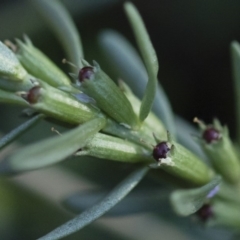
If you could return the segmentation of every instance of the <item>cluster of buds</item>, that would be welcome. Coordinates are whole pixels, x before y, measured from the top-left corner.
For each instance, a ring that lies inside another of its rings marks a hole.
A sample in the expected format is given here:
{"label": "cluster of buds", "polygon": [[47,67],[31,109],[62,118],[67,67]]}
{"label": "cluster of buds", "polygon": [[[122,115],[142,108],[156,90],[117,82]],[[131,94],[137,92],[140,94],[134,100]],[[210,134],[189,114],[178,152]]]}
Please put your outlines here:
{"label": "cluster of buds", "polygon": [[[131,91],[127,85],[121,80],[118,87],[109,76],[101,70],[100,66],[95,61],[93,66],[83,60],[84,67],[80,69],[73,83],[50,59],[37,49],[33,45],[29,39],[25,37],[26,44],[17,39],[16,52],[11,51],[8,47],[1,43],[0,48],[2,56],[5,60],[0,69],[1,75],[0,81],[1,91],[5,92],[0,96],[7,96],[12,102],[22,104],[33,109],[34,111],[42,113],[48,118],[52,118],[75,125],[81,124],[96,118],[101,117],[106,119],[105,126],[101,129],[102,133],[96,134],[91,141],[74,155],[81,156],[85,155],[125,162],[144,162],[148,165],[154,159],[158,162],[149,166],[156,168],[160,168],[170,174],[195,186],[202,186],[209,183],[215,175],[214,171],[210,168],[197,156],[175,141],[171,139],[170,134],[167,135],[167,139],[163,141],[166,132],[164,126],[152,112],[141,124],[138,115],[140,110],[141,102]],[[234,183],[238,182],[240,168],[234,150],[229,156],[228,150],[231,145],[226,128],[223,129],[216,120],[214,126],[205,126],[202,122],[198,121],[202,131],[202,140],[199,140],[204,150],[212,160],[214,169],[222,175],[227,182]],[[155,135],[155,142],[152,136],[153,131]],[[148,146],[156,143],[155,147]],[[228,161],[225,160],[228,152]]]}
{"label": "cluster of buds", "polygon": [[195,139],[200,145],[202,149],[205,153],[216,174],[220,175],[223,179],[218,192],[214,191],[214,197],[212,200],[212,195],[208,197],[201,208],[196,213],[200,220],[210,226],[223,225],[236,228],[236,222],[239,222],[239,217],[236,217],[236,212],[238,208],[239,200],[240,167],[239,157],[234,145],[229,136],[229,132],[227,126],[222,126],[218,120],[214,118],[213,124],[206,125],[204,122],[194,117],[194,121],[198,124],[200,131],[200,136]]}
{"label": "cluster of buds", "polygon": [[[119,80],[119,87],[100,67],[95,61],[91,66],[87,61],[82,60],[83,66],[75,77],[73,81],[46,56],[32,44],[26,36],[24,42],[17,40],[13,51],[0,41],[0,102],[19,104],[31,109],[35,112],[44,114],[45,118],[54,119],[74,125],[83,125],[76,129],[83,137],[76,137],[82,141],[79,148],[74,139],[74,129],[69,132],[56,141],[50,139],[42,145],[52,153],[54,144],[61,143],[70,139],[73,146],[67,152],[59,147],[59,153],[55,159],[53,155],[48,156],[44,161],[36,161],[42,157],[41,150],[36,144],[29,146],[7,159],[7,170],[14,171],[23,171],[42,167],[56,162],[71,155],[80,156],[89,156],[130,163],[141,163],[154,168],[160,168],[169,176],[184,182],[187,187],[195,188],[180,190],[172,194],[171,200],[177,213],[186,216],[195,212],[203,222],[216,218],[218,222],[226,217],[226,212],[233,212],[236,205],[222,187],[218,192],[220,181],[227,185],[234,197],[234,191],[238,189],[240,181],[240,163],[239,158],[229,137],[228,130],[215,119],[213,125],[206,125],[197,119],[194,120],[199,124],[201,136],[197,141],[210,160],[212,167],[208,166],[203,160],[170,137],[161,121],[150,110],[154,97],[149,94],[144,95],[142,103],[123,81]],[[147,58],[147,71],[152,81],[148,87],[150,92],[155,87],[158,68],[158,63],[151,67],[149,61],[157,62],[156,58]],[[229,203],[226,211],[219,208],[226,199]],[[39,152],[39,157],[32,162],[34,150]],[[230,217],[226,223],[234,223],[235,219]],[[149,51],[143,50],[146,56]],[[150,45],[151,52],[155,55]]]}
{"label": "cluster of buds", "polygon": [[[102,132],[93,137],[92,141],[75,154],[79,156],[88,155],[108,159],[127,162],[151,162],[152,158],[147,145],[141,141],[142,138],[152,141],[152,136],[153,128],[152,123],[157,124],[160,134],[163,134],[163,125],[154,114],[150,114],[146,124],[140,129],[140,124],[138,120],[137,114],[133,109],[133,103],[125,94],[124,90],[116,85],[110,77],[102,71],[97,63],[92,66],[86,66],[80,69],[78,75],[73,82],[46,56],[39,50],[35,47],[29,39],[25,37],[25,43],[17,39],[16,51],[11,51],[7,46],[1,43],[1,52],[9,57],[8,61],[10,66],[6,64],[7,68],[2,67],[1,72],[0,86],[3,86],[3,82],[10,86],[6,89],[1,88],[5,95],[1,94],[1,97],[6,96],[5,102],[10,102],[11,98],[13,103],[21,104],[28,108],[32,108],[33,112],[38,112],[44,114],[46,119],[54,119],[74,125],[78,125],[99,117],[107,120],[101,130]],[[141,102],[129,90],[127,95],[136,101]],[[23,86],[14,85],[16,80]],[[25,85],[26,79],[29,80],[30,85]],[[129,89],[124,83],[124,89]],[[9,166],[15,168],[12,162]],[[13,84],[14,88],[10,88]]]}

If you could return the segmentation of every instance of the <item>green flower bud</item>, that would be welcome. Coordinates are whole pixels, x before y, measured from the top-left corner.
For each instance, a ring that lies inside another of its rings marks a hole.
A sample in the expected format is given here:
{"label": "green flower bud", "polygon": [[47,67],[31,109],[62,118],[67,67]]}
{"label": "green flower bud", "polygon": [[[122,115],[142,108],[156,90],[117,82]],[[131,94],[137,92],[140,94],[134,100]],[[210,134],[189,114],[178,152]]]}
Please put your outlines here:
{"label": "green flower bud", "polygon": [[19,92],[18,94],[27,101],[32,108],[47,115],[47,116],[55,118],[60,120],[66,122],[73,124],[79,124],[87,121],[101,115],[101,114],[97,109],[77,101],[74,97],[67,93],[52,87],[46,83],[41,83],[41,86],[34,87],[27,92]]}
{"label": "green flower bud", "polygon": [[2,75],[2,77],[8,78],[12,80],[19,81],[21,82],[27,76],[27,72],[26,71],[22,66],[12,51],[5,45],[0,41],[0,75]]}
{"label": "green flower bud", "polygon": [[153,150],[153,157],[158,163],[150,165],[155,168],[159,167],[172,174],[180,178],[188,181],[196,185],[203,185],[209,182],[212,178],[214,174],[212,170],[202,161],[198,157],[188,150],[179,144],[171,140],[168,134],[168,141],[161,141],[157,144]]}
{"label": "green flower bud", "polygon": [[81,90],[95,100],[98,107],[104,111],[107,115],[115,120],[121,124],[125,125],[125,126],[133,128],[137,128],[139,123],[137,118],[130,103],[126,97],[111,79],[102,71],[97,63],[93,63],[96,65],[93,67],[85,67],[80,70],[78,78]]}
{"label": "green flower bud", "polygon": [[151,160],[150,152],[144,148],[138,145],[123,139],[103,134],[99,133],[97,133],[93,138],[89,144],[76,154],[77,155],[87,155],[105,159],[113,160],[117,161],[133,163],[138,162],[150,162]]}
{"label": "green flower bud", "polygon": [[26,71],[22,66],[12,51],[6,46],[1,42],[0,43],[0,88],[4,90],[13,92],[25,90],[28,90],[38,84],[35,78],[29,75]]}
{"label": "green flower bud", "polygon": [[222,175],[224,179],[230,183],[235,184],[239,182],[240,178],[240,163],[233,144],[229,136],[228,128],[225,126],[223,127],[218,120],[214,120],[213,125],[206,125],[202,122],[197,119],[194,120],[199,124],[202,134],[202,138],[198,140],[202,148],[211,161],[214,168]]}
{"label": "green flower bud", "polygon": [[70,86],[70,82],[69,78],[65,75],[65,73],[60,70],[49,58],[33,45],[29,39],[25,37],[26,43],[24,43],[20,40],[16,40],[17,42],[18,47],[17,56],[19,60],[26,70],[34,76],[46,82],[50,85],[56,87],[58,87],[64,85]]}

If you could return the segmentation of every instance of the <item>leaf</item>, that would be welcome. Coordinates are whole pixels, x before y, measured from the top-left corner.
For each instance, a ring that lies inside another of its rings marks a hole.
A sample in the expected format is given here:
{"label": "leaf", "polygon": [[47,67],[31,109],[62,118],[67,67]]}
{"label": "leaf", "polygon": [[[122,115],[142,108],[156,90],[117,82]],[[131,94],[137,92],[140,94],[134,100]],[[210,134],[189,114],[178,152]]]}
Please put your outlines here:
{"label": "leaf", "polygon": [[233,41],[231,44],[231,49],[232,67],[232,73],[234,82],[235,100],[235,104],[236,118],[237,129],[236,134],[238,142],[239,144],[240,142],[240,45],[237,41]]}
{"label": "leaf", "polygon": [[59,1],[55,0],[36,0],[31,2],[36,5],[36,8],[40,13],[55,33],[58,38],[62,44],[63,47],[67,54],[70,61],[77,65],[78,67],[82,66],[81,60],[83,57],[83,52],[82,47],[81,40],[76,27],[70,15],[64,7]]}
{"label": "leaf", "polygon": [[4,148],[6,146],[12,142],[17,138],[23,134],[32,127],[41,119],[45,116],[43,114],[39,114],[35,116],[27,121],[16,128],[0,139],[0,149]]}
{"label": "leaf", "polygon": [[[15,93],[7,91],[0,89],[0,103],[18,104],[25,106],[26,106],[26,101],[21,98],[21,97],[16,95]],[[1,82],[1,78],[0,80]]]}
{"label": "leaf", "polygon": [[140,113],[139,117],[141,121],[145,120],[151,110],[155,95],[157,86],[158,62],[157,58],[156,53],[153,47],[141,17],[139,13],[133,4],[127,1],[124,6],[125,10],[135,35],[136,40],[144,61],[147,70],[148,76],[148,81],[147,85],[140,109]]}
{"label": "leaf", "polygon": [[[150,211],[155,212],[162,209],[160,206],[163,200],[168,200],[169,194],[169,190],[155,190],[149,189],[147,190],[134,192],[130,194],[125,198],[117,205],[108,212],[107,212],[105,216],[112,217],[124,216],[133,214],[146,212]],[[97,200],[101,199],[105,195],[105,191],[101,190],[89,190],[91,191],[86,191],[74,194],[66,199],[63,203],[68,209],[76,213],[80,212],[94,204]],[[161,211],[160,212],[161,215]]]}
{"label": "leaf", "polygon": [[103,128],[106,122],[105,118],[97,118],[92,120],[91,120],[66,133],[61,136],[56,136],[31,145],[24,147],[26,148],[21,149],[11,156],[4,161],[0,163],[0,172],[13,172],[35,169],[47,166],[61,161],[68,157],[75,152],[80,148],[84,147],[99,130]]}
{"label": "leaf", "polygon": [[96,204],[79,215],[78,216],[62,225],[46,235],[37,240],[53,240],[60,239],[69,235],[81,229],[95,220],[111,209],[113,207],[125,197],[142,179],[145,176],[149,169],[148,167],[142,167],[131,174],[111,191],[103,200]]}
{"label": "leaf", "polygon": [[[99,42],[104,51],[103,52],[106,57],[105,59],[110,67],[115,70],[117,76],[120,76],[131,88],[134,93],[140,98],[144,94],[145,88],[147,81],[147,74],[143,64],[136,50],[131,45],[123,36],[116,32],[111,30],[108,30],[101,33],[99,37]],[[155,99],[153,103],[153,110],[155,113],[161,120],[165,126],[171,133],[174,137],[176,132],[175,127],[174,118],[171,106],[164,91],[158,83],[156,90],[156,94]]]}
{"label": "leaf", "polygon": [[28,72],[29,73],[37,78],[42,80],[46,82],[50,85],[55,87],[64,86],[68,86],[70,85],[70,81],[69,79],[62,70],[57,67],[47,56],[33,45],[30,39],[26,36],[24,36],[24,38],[25,42],[20,41],[22,40],[16,39],[18,49],[17,56],[19,60],[24,67]]}
{"label": "leaf", "polygon": [[177,190],[172,193],[170,199],[172,205],[176,213],[182,216],[187,216],[196,212],[204,203],[207,197],[211,197],[210,195],[214,193],[215,189],[221,182],[221,178],[220,176],[216,176],[212,181],[205,185],[201,187],[193,189],[183,190]]}

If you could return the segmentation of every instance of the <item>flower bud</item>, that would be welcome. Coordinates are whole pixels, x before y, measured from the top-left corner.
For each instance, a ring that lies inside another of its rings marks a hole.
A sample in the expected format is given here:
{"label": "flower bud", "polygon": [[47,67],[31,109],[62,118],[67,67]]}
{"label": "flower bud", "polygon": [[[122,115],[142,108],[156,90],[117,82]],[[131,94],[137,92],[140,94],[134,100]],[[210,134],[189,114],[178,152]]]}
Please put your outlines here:
{"label": "flower bud", "polygon": [[214,213],[213,215],[213,210],[211,205],[209,204],[204,204],[196,213],[196,214],[201,221],[204,222],[208,221],[209,219],[213,217]]}
{"label": "flower bud", "polygon": [[37,87],[33,87],[32,90],[31,88],[27,94],[26,99],[30,104],[34,104],[38,102],[40,95],[41,97],[40,93],[41,87],[39,86],[35,86]]}
{"label": "flower bud", "polygon": [[221,137],[221,136],[220,132],[216,129],[212,127],[209,127],[205,129],[202,135],[202,137],[207,143],[211,143],[215,141],[218,141]]}
{"label": "flower bud", "polygon": [[41,86],[34,87],[27,92],[20,92],[19,94],[30,104],[32,108],[49,116],[60,120],[66,122],[73,124],[79,124],[87,121],[101,115],[101,114],[97,109],[90,106],[77,101],[74,97],[67,93],[52,87],[46,83],[41,83]]}
{"label": "flower bud", "polygon": [[46,82],[50,85],[56,87],[62,86],[65,85],[69,86],[70,85],[70,81],[68,77],[44,54],[31,43],[30,39],[29,39],[25,37],[26,41],[26,44],[19,40],[16,40],[18,45],[18,49],[17,56],[19,60],[24,67],[29,73],[38,78]]}
{"label": "flower bud", "polygon": [[184,180],[186,180],[196,185],[203,185],[209,182],[213,178],[213,173],[211,169],[202,161],[195,155],[189,151],[179,144],[173,141],[169,137],[168,141],[162,141],[155,146],[152,154],[155,160],[157,160],[157,166],[170,173]]}
{"label": "flower bud", "polygon": [[167,157],[167,153],[171,150],[170,149],[167,143],[167,142],[164,141],[159,143],[154,147],[153,151],[152,156],[153,154],[154,159],[158,161],[160,159],[165,158]]}
{"label": "flower bud", "polygon": [[18,81],[22,82],[21,81],[26,77],[27,73],[20,63],[17,58],[11,50],[0,41],[0,73],[2,76],[12,80]]}
{"label": "flower bud", "polygon": [[13,92],[25,90],[28,90],[37,84],[37,82],[34,77],[30,76],[22,66],[12,51],[6,46],[1,42],[0,43],[0,88],[4,90]]}
{"label": "flower bud", "polygon": [[133,128],[137,128],[138,124],[138,120],[136,116],[130,103],[126,97],[116,85],[100,68],[97,63],[93,63],[96,65],[94,67],[86,66],[80,70],[78,78],[81,90],[85,93],[91,97],[96,101],[96,105],[102,110],[110,117],[117,121],[119,123]]}
{"label": "flower bud", "polygon": [[79,72],[78,79],[81,83],[85,81],[83,80],[90,80],[94,78],[94,69],[91,67],[83,67]]}
{"label": "flower bud", "polygon": [[97,133],[93,138],[89,144],[82,149],[75,155],[81,155],[79,156],[85,155],[106,159],[117,161],[132,163],[143,162],[149,162],[151,161],[151,157],[148,150],[134,143],[127,141],[123,139],[103,134],[99,133]]}
{"label": "flower bud", "polygon": [[206,125],[201,121],[194,119],[199,125],[201,131],[202,139],[197,139],[200,144],[203,150],[210,159],[212,164],[216,171],[217,171],[222,175],[224,179],[230,183],[235,184],[240,181],[240,163],[237,155],[235,151],[234,146],[229,137],[228,130],[226,126],[223,127],[218,120],[214,120],[213,125]]}

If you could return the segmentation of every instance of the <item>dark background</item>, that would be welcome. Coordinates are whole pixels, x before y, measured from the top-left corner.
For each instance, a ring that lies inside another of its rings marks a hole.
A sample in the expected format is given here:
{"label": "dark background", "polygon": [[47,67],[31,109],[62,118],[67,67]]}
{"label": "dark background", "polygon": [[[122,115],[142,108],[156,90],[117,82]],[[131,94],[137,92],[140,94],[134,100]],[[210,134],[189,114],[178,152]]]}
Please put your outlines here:
{"label": "dark background", "polygon": [[[233,88],[229,50],[230,42],[234,40],[240,40],[240,1],[214,0],[210,1],[190,0],[179,1],[175,0],[153,0],[143,1],[134,1],[144,20],[153,43],[156,49],[160,64],[159,79],[169,98],[175,112],[190,122],[195,115],[209,123],[213,117],[217,117],[229,126],[232,134],[234,135],[235,121]],[[97,43],[97,38],[101,30],[112,28],[120,32],[135,45],[134,37],[122,8],[123,1],[93,1],[80,1],[73,0],[69,1],[63,1],[73,15],[82,37],[85,54],[87,60],[97,59],[101,64],[101,57]],[[44,23],[35,10],[27,1],[1,1],[3,14],[1,14],[2,20],[0,24],[0,36],[2,40],[8,38],[21,37],[23,32],[29,35],[35,44],[59,64],[64,55],[62,50],[52,33]]]}

